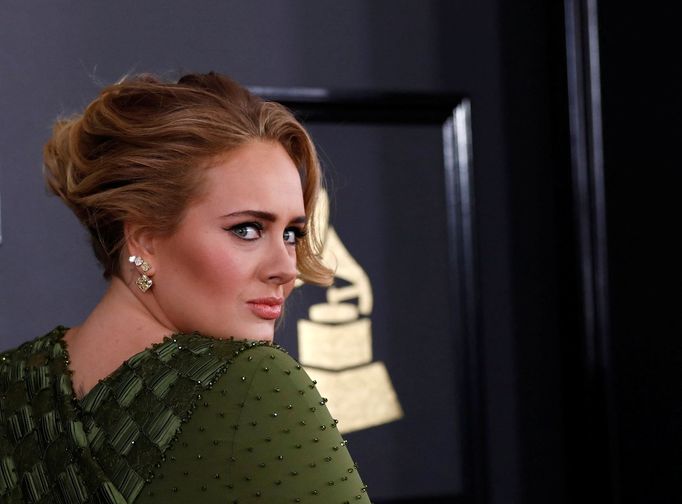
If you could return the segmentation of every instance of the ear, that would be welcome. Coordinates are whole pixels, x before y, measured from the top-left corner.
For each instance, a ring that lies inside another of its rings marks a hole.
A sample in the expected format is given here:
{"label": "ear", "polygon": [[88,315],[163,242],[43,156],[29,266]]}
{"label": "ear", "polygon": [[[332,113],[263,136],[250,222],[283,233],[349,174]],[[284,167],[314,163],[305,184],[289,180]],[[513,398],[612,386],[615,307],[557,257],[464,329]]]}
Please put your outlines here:
{"label": "ear", "polygon": [[126,222],[124,225],[124,233],[127,251],[127,255],[123,259],[128,262],[128,257],[132,255],[141,257],[152,264],[155,256],[155,240],[153,235],[149,229],[139,225]]}

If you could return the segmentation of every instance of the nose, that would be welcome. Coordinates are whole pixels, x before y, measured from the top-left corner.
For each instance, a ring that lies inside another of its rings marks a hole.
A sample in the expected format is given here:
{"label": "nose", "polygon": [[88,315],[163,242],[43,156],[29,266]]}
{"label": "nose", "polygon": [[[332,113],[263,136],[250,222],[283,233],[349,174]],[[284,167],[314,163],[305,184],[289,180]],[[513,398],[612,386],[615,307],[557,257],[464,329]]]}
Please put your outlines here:
{"label": "nose", "polygon": [[297,275],[296,252],[294,247],[285,243],[280,239],[278,240],[273,240],[265,257],[262,271],[263,271],[265,281],[278,285],[286,284],[295,280]]}

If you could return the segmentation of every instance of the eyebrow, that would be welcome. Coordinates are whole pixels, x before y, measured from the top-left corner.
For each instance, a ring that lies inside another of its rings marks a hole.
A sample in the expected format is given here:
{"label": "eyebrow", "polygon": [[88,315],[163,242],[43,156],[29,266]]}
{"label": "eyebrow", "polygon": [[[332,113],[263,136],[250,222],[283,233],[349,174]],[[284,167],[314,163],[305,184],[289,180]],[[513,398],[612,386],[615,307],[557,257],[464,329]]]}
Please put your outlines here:
{"label": "eyebrow", "polygon": [[[245,217],[245,216],[258,218],[270,222],[275,222],[277,219],[275,214],[268,212],[256,210],[245,210],[224,215],[223,217]],[[305,224],[306,220],[305,215],[296,217],[289,222],[295,224]]]}

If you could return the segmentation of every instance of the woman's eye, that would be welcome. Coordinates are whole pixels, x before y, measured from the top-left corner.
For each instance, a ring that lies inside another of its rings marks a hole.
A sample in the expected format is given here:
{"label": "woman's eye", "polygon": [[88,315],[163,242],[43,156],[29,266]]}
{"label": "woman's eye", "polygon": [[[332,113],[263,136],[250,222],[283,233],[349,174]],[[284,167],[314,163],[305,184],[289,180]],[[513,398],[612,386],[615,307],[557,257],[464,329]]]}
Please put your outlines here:
{"label": "woman's eye", "polygon": [[229,229],[231,232],[240,238],[246,240],[254,240],[260,238],[262,235],[262,229],[258,224],[253,223],[251,224],[240,224]]}
{"label": "woman's eye", "polygon": [[289,244],[294,245],[296,244],[298,240],[305,236],[306,232],[301,229],[297,228],[290,228],[285,230],[283,236],[285,243]]}

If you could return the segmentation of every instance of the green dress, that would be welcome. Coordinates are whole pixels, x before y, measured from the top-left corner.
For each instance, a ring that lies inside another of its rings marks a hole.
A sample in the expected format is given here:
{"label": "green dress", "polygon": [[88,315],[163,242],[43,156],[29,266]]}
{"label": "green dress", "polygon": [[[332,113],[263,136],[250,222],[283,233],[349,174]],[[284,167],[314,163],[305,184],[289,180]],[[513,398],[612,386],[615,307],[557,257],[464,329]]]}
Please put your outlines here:
{"label": "green dress", "polygon": [[0,355],[0,501],[4,503],[203,503],[368,503],[368,495],[339,431],[314,383],[300,366],[278,346],[259,342],[214,339],[197,334],[176,334],[130,358],[78,401],[74,395],[63,336],[67,329],[61,326],[46,335]]}

